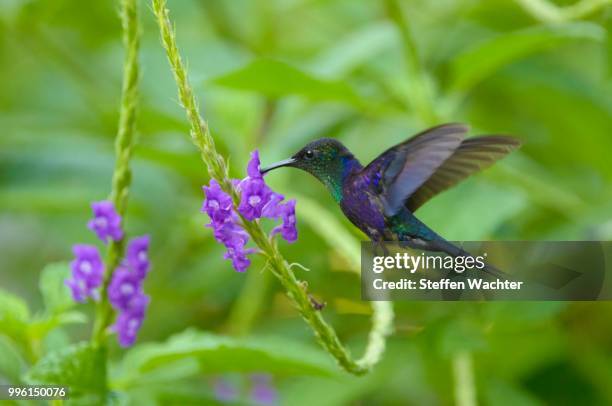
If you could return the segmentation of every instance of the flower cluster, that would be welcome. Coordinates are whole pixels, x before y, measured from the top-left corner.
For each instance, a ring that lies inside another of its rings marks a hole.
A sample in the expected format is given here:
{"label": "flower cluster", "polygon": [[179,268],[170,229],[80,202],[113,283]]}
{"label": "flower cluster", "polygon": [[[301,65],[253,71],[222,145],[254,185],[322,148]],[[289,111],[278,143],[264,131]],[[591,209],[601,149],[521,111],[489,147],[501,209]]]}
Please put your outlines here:
{"label": "flower cluster", "polygon": [[[143,290],[143,282],[150,268],[148,253],[150,239],[147,235],[131,239],[127,246],[125,257],[114,271],[108,289],[108,298],[112,306],[118,313],[116,321],[112,328],[117,333],[119,343],[125,347],[132,345],[141,326],[150,300]],[[104,278],[105,267],[98,248],[92,245],[78,244],[73,247],[75,258],[71,264],[71,277],[64,282],[70,288],[74,301],[83,302],[89,297],[97,301],[101,299],[99,289],[103,282]],[[119,241],[125,236],[121,225],[122,219],[116,211],[112,202],[106,201],[92,203],[94,218],[88,222],[88,228],[92,230],[102,242]]]}
{"label": "flower cluster", "polygon": [[[78,302],[83,302],[89,297],[99,301],[99,294],[98,289],[103,281],[104,269],[104,265],[97,247],[92,245],[77,244],[73,246],[73,251],[75,258],[71,263],[71,277],[65,281],[66,285],[70,288],[74,300]],[[112,203],[108,201],[92,202],[92,207],[94,214],[94,218],[88,222],[88,228],[95,232],[99,239],[106,243],[110,240],[119,241],[123,236],[123,232],[121,228],[121,217],[116,211]]]}
{"label": "flower cluster", "polygon": [[99,239],[106,243],[110,240],[119,241],[123,238],[123,231],[121,227],[121,216],[116,211],[112,202],[108,201],[92,202],[92,209],[94,213],[94,218],[88,222],[88,228],[96,233]]}
{"label": "flower cluster", "polygon": [[108,288],[109,301],[118,313],[113,329],[117,334],[120,345],[124,347],[130,346],[134,343],[137,333],[143,322],[150,299],[144,292],[143,283],[150,266],[148,258],[149,236],[143,236],[132,239],[128,245],[126,258],[114,272]]}
{"label": "flower cluster", "polygon": [[97,300],[99,293],[97,289],[102,283],[104,271],[104,265],[97,247],[90,245],[78,244],[73,246],[73,251],[75,258],[71,263],[71,278],[67,279],[65,283],[71,290],[74,300],[78,302],[84,302],[88,296]]}
{"label": "flower cluster", "polygon": [[[253,404],[263,406],[273,406],[278,404],[278,392],[272,381],[272,377],[267,374],[253,374],[248,377],[248,381],[243,380],[237,381],[224,378],[217,378],[213,387],[215,398],[222,403],[237,403],[241,401],[245,401],[249,404]],[[244,390],[248,388],[248,394]],[[245,388],[245,384],[249,386]]]}
{"label": "flower cluster", "polygon": [[242,180],[233,180],[233,183],[240,195],[240,202],[236,211],[233,206],[232,198],[222,190],[218,182],[212,179],[208,187],[203,187],[205,198],[202,209],[209,217],[211,221],[207,226],[213,229],[215,239],[224,245],[228,250],[223,258],[231,260],[233,267],[239,272],[245,271],[250,264],[248,254],[255,252],[253,248],[245,248],[249,238],[248,234],[243,228],[239,214],[246,220],[251,221],[264,217],[282,221],[282,225],[275,227],[272,231],[272,235],[279,233],[287,241],[291,243],[297,240],[297,235],[295,211],[295,199],[282,203],[284,196],[274,192],[270,188],[265,182],[260,172],[260,162],[258,153],[256,149],[252,154],[247,167],[247,177]]}
{"label": "flower cluster", "polygon": [[258,405],[276,405],[278,400],[278,394],[276,389],[273,385],[271,376],[266,374],[257,374],[251,376],[252,382],[250,396],[254,403]]}

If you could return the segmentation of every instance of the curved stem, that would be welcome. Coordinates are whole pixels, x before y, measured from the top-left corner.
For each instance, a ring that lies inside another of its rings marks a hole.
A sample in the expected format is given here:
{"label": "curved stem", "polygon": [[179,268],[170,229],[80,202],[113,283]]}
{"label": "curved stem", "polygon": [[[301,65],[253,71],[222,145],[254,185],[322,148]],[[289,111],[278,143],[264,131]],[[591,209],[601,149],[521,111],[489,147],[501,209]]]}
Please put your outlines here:
{"label": "curved stem", "polygon": [[[356,361],[351,356],[348,350],[341,343],[334,329],[324,319],[320,312],[313,309],[306,288],[306,283],[298,280],[286,260],[282,257],[273,240],[269,239],[257,222],[242,221],[246,230],[270,263],[270,269],[285,289],[288,296],[303,318],[311,327],[317,339],[327,352],[333,356],[342,368],[351,373],[358,375],[367,373],[378,360],[384,350],[385,340],[390,331],[390,324],[392,320],[392,312],[375,314],[373,328],[364,358]],[[224,159],[216,150],[207,125],[199,113],[196,100],[187,77],[187,73],[176,44],[175,33],[169,18],[165,0],[152,0],[153,9],[160,29],[161,38],[178,88],[179,98],[186,111],[191,127],[191,137],[208,169],[210,176],[218,181],[224,190],[232,195],[234,202],[238,203],[238,197],[227,174],[227,166]],[[381,306],[382,310],[390,308]]]}
{"label": "curved stem", "polygon": [[[129,165],[136,136],[136,119],[138,100],[138,85],[140,73],[139,69],[138,58],[140,43],[140,30],[138,18],[137,0],[121,0],[121,17],[123,32],[123,40],[126,51],[124,65],[123,80],[118,130],[115,143],[116,160],[112,180],[112,186],[110,197],[119,215],[125,220],[129,188],[131,183],[131,170]],[[106,330],[112,319],[112,309],[107,299],[107,291],[113,271],[118,265],[123,256],[124,248],[124,240],[112,242],[109,246],[106,258],[106,270],[101,290],[101,298],[98,304],[92,337],[92,342],[102,345]]]}
{"label": "curved stem", "polygon": [[547,0],[516,0],[517,3],[526,11],[534,17],[542,22],[557,23],[583,18],[607,6],[612,4],[612,0],[582,0],[572,5],[561,7]]}

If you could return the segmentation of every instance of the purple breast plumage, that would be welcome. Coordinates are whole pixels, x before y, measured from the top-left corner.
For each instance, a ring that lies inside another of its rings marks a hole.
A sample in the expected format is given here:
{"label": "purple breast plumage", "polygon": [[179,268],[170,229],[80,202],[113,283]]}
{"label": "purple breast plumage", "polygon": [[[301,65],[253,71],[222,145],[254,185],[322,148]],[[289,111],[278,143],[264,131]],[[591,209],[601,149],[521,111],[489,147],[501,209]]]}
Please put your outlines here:
{"label": "purple breast plumage", "polygon": [[374,191],[372,185],[372,179],[368,176],[363,176],[363,173],[355,173],[345,180],[343,187],[342,199],[340,205],[342,210],[349,220],[369,236],[374,239],[378,239],[383,232],[385,227],[385,219],[382,213],[381,204]]}

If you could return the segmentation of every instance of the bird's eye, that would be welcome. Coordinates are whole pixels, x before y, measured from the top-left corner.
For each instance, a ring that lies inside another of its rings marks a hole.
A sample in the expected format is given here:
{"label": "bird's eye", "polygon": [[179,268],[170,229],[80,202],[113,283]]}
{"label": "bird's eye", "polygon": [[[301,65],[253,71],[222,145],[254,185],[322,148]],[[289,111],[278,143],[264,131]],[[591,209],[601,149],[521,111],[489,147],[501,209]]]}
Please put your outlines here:
{"label": "bird's eye", "polygon": [[307,150],[304,155],[306,159],[312,159],[314,156],[314,152],[311,150]]}

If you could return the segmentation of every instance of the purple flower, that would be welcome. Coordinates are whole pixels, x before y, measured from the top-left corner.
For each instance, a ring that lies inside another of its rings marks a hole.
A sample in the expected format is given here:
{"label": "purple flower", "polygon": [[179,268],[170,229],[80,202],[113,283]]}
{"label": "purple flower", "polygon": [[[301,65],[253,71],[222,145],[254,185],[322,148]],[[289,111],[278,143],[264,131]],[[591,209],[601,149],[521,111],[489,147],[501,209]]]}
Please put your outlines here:
{"label": "purple flower", "polygon": [[[143,291],[143,282],[149,270],[150,265],[148,254],[150,239],[148,235],[131,239],[127,247],[126,256],[112,274],[107,292],[109,301],[118,314],[112,329],[117,332],[119,343],[124,347],[132,345],[143,322],[150,299]],[[71,262],[72,277],[66,280],[65,284],[70,288],[75,301],[84,302],[88,296],[99,300],[99,293],[96,289],[103,283],[104,265],[97,248],[89,245],[75,245],[73,249],[76,258]],[[95,232],[100,239],[106,244],[109,240],[120,241],[124,235],[121,225],[121,218],[110,201],[101,201],[92,203],[94,218],[88,222],[88,228]]]}
{"label": "purple flower", "polygon": [[117,334],[119,343],[123,347],[131,346],[135,342],[136,336],[144,320],[146,312],[150,299],[143,291],[142,284],[143,280],[137,273],[132,270],[128,270],[125,266],[120,266],[114,271],[112,280],[109,285],[108,292],[109,300],[113,306],[118,312],[117,318],[112,328]]}
{"label": "purple flower", "polygon": [[120,345],[126,347],[134,343],[138,331],[143,322],[150,299],[143,291],[143,283],[149,268],[148,251],[150,240],[149,236],[141,236],[131,240],[128,245],[126,259],[115,270],[108,288],[108,298],[114,309],[119,312],[113,329],[117,334]]}
{"label": "purple flower", "polygon": [[268,375],[262,374],[258,374],[251,377],[253,384],[251,388],[250,395],[251,400],[256,404],[261,405],[273,405],[277,404],[278,398],[278,394],[276,389],[272,386],[271,377]]}
{"label": "purple flower", "polygon": [[144,293],[142,289],[130,299],[127,304],[127,312],[133,315],[141,315],[143,318],[150,302],[150,297]]}
{"label": "purple flower", "polygon": [[272,234],[280,233],[284,239],[291,243],[297,240],[297,234],[295,212],[295,200],[282,204],[284,196],[274,192],[266,184],[260,172],[260,163],[258,151],[256,150],[251,153],[251,158],[247,166],[247,177],[242,180],[232,179],[232,185],[240,194],[240,201],[237,210],[233,207],[233,202],[230,196],[222,190],[217,182],[213,179],[208,187],[203,187],[206,197],[202,209],[210,218],[212,222],[206,226],[213,229],[215,239],[225,245],[227,249],[224,258],[232,261],[232,265],[237,271],[242,272],[246,270],[250,264],[247,255],[253,253],[255,249],[244,249],[250,237],[244,229],[239,213],[244,220],[251,221],[264,217],[277,220],[282,218],[283,224],[273,229]]}
{"label": "purple flower", "polygon": [[112,202],[108,201],[93,202],[91,207],[92,207],[94,214],[94,218],[88,222],[88,228],[95,232],[100,240],[107,244],[109,239],[116,241],[122,240],[123,235],[123,231],[121,227],[121,217],[116,211]]}
{"label": "purple flower", "polygon": [[148,257],[148,253],[150,241],[150,237],[147,235],[134,238],[128,243],[127,252],[127,262],[130,268],[142,278],[144,278],[148,272],[150,265]]}
{"label": "purple flower", "polygon": [[233,383],[226,379],[219,378],[215,381],[214,388],[215,398],[223,403],[228,402],[232,402],[238,399],[239,393],[237,388]]}
{"label": "purple flower", "polygon": [[220,224],[210,224],[206,226],[212,227],[215,239],[229,248],[242,248],[248,242],[249,236],[247,232],[237,223],[237,219],[233,219]]}
{"label": "purple flower", "polygon": [[253,249],[244,249],[245,246],[249,238],[248,233],[236,222],[238,221],[235,215],[229,220],[224,223],[215,225],[213,222],[207,226],[214,228],[214,237],[228,249],[224,257],[226,259],[230,259],[234,268],[239,272],[242,272],[246,270],[250,264],[250,260],[245,256],[256,251]]}
{"label": "purple flower", "polygon": [[73,251],[75,258],[71,263],[71,277],[64,282],[71,290],[74,300],[80,302],[84,302],[88,296],[97,299],[97,292],[94,290],[99,287],[103,281],[104,267],[99,251],[95,246],[80,244],[73,246]]}
{"label": "purple flower", "polygon": [[241,181],[238,188],[241,194],[241,199],[238,210],[245,219],[251,221],[262,217],[263,210],[273,197],[277,199],[279,195],[275,194],[266,184],[260,172],[260,164],[258,151],[256,150],[251,153],[251,159],[247,166],[247,177]]}
{"label": "purple flower", "polygon": [[233,209],[232,207],[233,203],[231,197],[223,191],[217,181],[213,179],[211,179],[209,187],[204,186],[203,188],[205,195],[204,203],[202,207],[202,211],[207,213],[213,223],[222,223],[232,215]]}
{"label": "purple flower", "polygon": [[272,196],[272,192],[262,179],[252,179],[248,177],[240,183],[241,199],[238,210],[244,218],[250,221],[262,217],[262,212],[264,208],[269,202]]}
{"label": "purple flower", "polygon": [[69,278],[65,280],[65,285],[71,289],[71,293],[73,298],[76,302],[84,302],[89,295],[87,287],[85,281],[80,279]]}
{"label": "purple flower", "polygon": [[283,222],[281,226],[277,226],[272,230],[272,234],[280,233],[285,240],[290,243],[297,241],[297,233],[295,211],[296,200],[288,200],[285,204],[281,205],[279,209],[279,213],[282,218]]}
{"label": "purple flower", "polygon": [[108,293],[109,301],[116,310],[125,311],[130,311],[130,305],[134,297],[142,293],[142,278],[135,272],[126,268],[125,266],[120,266],[114,272],[108,288]]}
{"label": "purple flower", "polygon": [[280,203],[284,200],[284,196],[280,194],[273,192],[268,202],[265,206],[262,211],[262,216],[268,218],[273,219],[277,219],[281,217],[282,212]]}
{"label": "purple flower", "polygon": [[134,344],[138,332],[144,320],[144,311],[141,313],[124,312],[119,314],[115,323],[112,328],[117,333],[119,344],[123,347],[128,347]]}
{"label": "purple flower", "polygon": [[260,171],[260,162],[258,150],[254,150],[251,154],[251,158],[247,166],[247,174],[249,178],[254,179],[264,179]]}
{"label": "purple flower", "polygon": [[254,249],[248,249],[228,247],[228,251],[224,255],[224,259],[230,259],[235,270],[239,272],[244,272],[249,267],[251,262],[247,255],[257,251]]}

